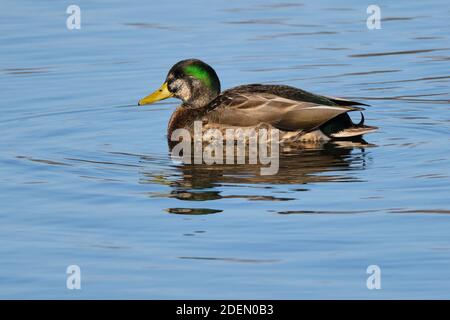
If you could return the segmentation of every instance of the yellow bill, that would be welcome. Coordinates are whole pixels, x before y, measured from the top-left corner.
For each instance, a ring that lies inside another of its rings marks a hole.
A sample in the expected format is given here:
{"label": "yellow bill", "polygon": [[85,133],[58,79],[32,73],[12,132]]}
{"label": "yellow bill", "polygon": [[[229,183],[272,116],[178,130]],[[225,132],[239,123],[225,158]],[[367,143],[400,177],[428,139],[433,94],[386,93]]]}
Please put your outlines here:
{"label": "yellow bill", "polygon": [[149,95],[139,100],[138,105],[140,106],[149,104],[166,99],[171,97],[174,95],[168,90],[167,83],[166,81],[160,88]]}

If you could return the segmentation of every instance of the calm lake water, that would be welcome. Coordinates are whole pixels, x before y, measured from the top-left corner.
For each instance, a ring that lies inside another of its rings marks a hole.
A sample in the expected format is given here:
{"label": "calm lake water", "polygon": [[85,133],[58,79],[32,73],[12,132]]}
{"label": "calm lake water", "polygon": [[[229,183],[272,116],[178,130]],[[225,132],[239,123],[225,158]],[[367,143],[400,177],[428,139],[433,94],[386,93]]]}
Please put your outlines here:
{"label": "calm lake water", "polygon": [[[81,30],[66,29],[66,7],[76,1],[25,1],[3,0],[0,16],[0,205],[0,298],[192,298],[288,298],[450,298],[450,54],[448,1],[377,1],[383,18],[380,31],[366,28],[368,3],[354,0],[297,2],[255,1],[158,1],[81,1]],[[204,60],[216,68],[224,88],[246,83],[284,83],[318,93],[356,99],[371,105],[365,112],[366,123],[381,127],[378,132],[366,136],[368,147],[340,147],[329,145],[282,155],[278,176],[262,176],[252,166],[191,166],[174,163],[169,158],[166,137],[167,122],[178,101],[172,99],[151,106],[136,108],[137,100],[159,86],[173,63],[192,56]],[[82,290],[66,289],[66,267],[77,264],[81,269]],[[367,290],[367,266],[378,265],[381,269],[381,290]]]}

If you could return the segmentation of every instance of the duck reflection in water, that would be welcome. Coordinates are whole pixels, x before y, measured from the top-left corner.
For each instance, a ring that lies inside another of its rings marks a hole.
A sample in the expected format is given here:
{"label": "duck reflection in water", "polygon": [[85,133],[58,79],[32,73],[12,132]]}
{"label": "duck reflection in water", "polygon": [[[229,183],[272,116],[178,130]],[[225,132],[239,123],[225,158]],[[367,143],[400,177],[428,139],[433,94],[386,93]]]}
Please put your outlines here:
{"label": "duck reflection in water", "polygon": [[279,169],[277,175],[260,175],[261,164],[248,164],[248,160],[243,164],[217,164],[211,165],[201,164],[189,164],[179,163],[173,166],[179,171],[175,174],[163,174],[145,170],[140,183],[158,183],[168,185],[173,189],[169,194],[151,194],[152,197],[166,197],[175,198],[179,200],[198,201],[214,200],[226,198],[248,198],[252,200],[260,200],[277,201],[290,200],[290,198],[281,198],[270,196],[222,195],[218,188],[222,186],[255,184],[265,188],[271,188],[271,185],[299,185],[296,191],[307,191],[305,185],[313,183],[336,182],[356,182],[360,180],[352,173],[365,169],[370,158],[366,149],[373,146],[363,140],[356,142],[349,141],[329,142],[323,144],[313,143],[306,143],[294,150],[285,150],[279,154]]}

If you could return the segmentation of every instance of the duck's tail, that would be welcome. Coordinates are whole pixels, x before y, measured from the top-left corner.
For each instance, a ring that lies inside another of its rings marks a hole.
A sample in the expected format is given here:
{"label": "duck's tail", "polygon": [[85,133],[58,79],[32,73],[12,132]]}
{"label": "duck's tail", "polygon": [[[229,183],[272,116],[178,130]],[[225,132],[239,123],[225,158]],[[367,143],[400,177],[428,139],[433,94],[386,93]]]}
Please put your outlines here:
{"label": "duck's tail", "polygon": [[364,116],[361,112],[361,121],[357,124],[353,123],[347,112],[332,119],[323,125],[320,128],[323,133],[332,138],[337,139],[347,139],[358,138],[367,133],[373,132],[377,130],[378,128],[374,126],[369,126],[364,124]]}

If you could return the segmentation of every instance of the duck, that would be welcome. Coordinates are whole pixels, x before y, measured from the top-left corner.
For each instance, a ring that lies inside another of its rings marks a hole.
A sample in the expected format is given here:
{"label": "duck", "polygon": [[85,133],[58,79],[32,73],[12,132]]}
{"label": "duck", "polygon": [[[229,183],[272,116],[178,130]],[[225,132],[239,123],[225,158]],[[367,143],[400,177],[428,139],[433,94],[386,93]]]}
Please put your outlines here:
{"label": "duck", "polygon": [[[262,84],[249,84],[241,85],[222,91],[218,75],[210,65],[198,59],[187,59],[178,62],[170,69],[164,82],[159,89],[139,100],[138,105],[143,106],[173,97],[183,101],[174,111],[168,123],[167,136],[170,146],[170,138],[176,129],[185,129],[193,133],[194,121],[201,121],[203,130],[207,130],[213,128],[225,130],[229,128],[256,128],[265,127],[278,129],[280,133],[279,137],[280,143],[291,144],[298,142],[313,141],[327,142],[331,140],[362,140],[362,135],[376,131],[378,127],[365,125],[363,106],[369,105],[359,102],[335,97],[316,94],[294,87],[286,85]],[[361,112],[361,119],[359,123],[354,123],[348,113],[357,111]]]}

